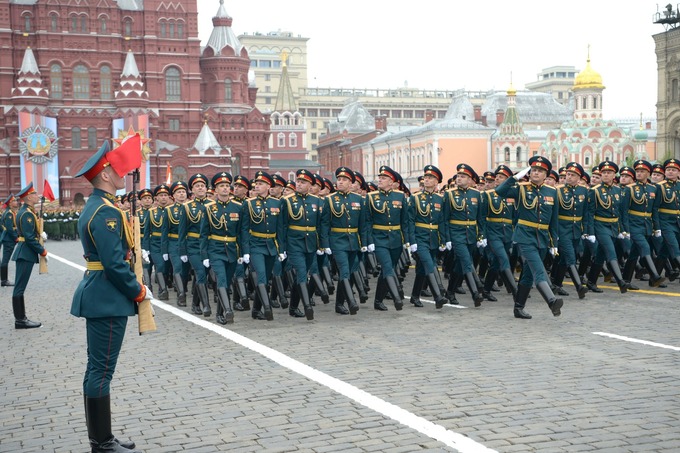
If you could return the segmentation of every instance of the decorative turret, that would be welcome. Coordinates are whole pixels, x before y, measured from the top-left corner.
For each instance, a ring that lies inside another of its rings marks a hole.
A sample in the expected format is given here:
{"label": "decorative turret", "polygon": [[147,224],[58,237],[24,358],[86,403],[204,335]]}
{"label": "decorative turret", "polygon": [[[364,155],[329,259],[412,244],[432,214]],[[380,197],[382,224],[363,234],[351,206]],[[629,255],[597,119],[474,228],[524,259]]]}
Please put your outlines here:
{"label": "decorative turret", "polygon": [[233,55],[247,57],[247,51],[238,39],[231,28],[233,19],[228,14],[224,6],[224,0],[220,0],[220,6],[216,15],[212,20],[214,27],[203,54],[211,48],[213,55]]}
{"label": "decorative turret", "polygon": [[593,69],[590,64],[590,45],[588,48],[588,54],[586,67],[576,76],[573,88],[575,109],[574,110],[574,119],[578,120],[597,119],[602,119],[602,93],[605,88],[603,84],[601,75]]}
{"label": "decorative turret", "polygon": [[510,85],[507,91],[507,107],[503,115],[503,119],[499,125],[499,135],[495,142],[495,160],[496,164],[503,163],[513,168],[522,168],[525,164],[528,158],[529,142],[528,136],[524,133],[522,124],[516,106],[516,96],[517,92],[512,83],[512,76]]}
{"label": "decorative turret", "polygon": [[36,105],[47,105],[49,94],[48,90],[42,87],[42,81],[40,72],[35,57],[31,48],[27,47],[23,59],[21,68],[17,75],[16,86],[12,91],[12,99],[14,103]]}
{"label": "decorative turret", "polygon": [[281,56],[282,64],[282,70],[280,82],[275,105],[275,111],[280,112],[293,112],[297,111],[296,103],[288,74],[287,65],[287,60],[288,54],[284,51]]}
{"label": "decorative turret", "polygon": [[143,80],[137,66],[135,56],[130,49],[127,54],[123,70],[121,74],[120,83],[120,90],[115,92],[115,104],[120,107],[127,106],[147,106],[149,98],[148,93],[145,89]]}
{"label": "decorative turret", "polygon": [[[197,150],[200,155],[205,155],[207,150],[212,150],[215,155],[219,155],[224,148],[219,143],[209,126],[206,120],[195,142],[194,141],[193,149]],[[230,151],[226,148],[228,153]],[[229,154],[227,157],[231,157]]]}

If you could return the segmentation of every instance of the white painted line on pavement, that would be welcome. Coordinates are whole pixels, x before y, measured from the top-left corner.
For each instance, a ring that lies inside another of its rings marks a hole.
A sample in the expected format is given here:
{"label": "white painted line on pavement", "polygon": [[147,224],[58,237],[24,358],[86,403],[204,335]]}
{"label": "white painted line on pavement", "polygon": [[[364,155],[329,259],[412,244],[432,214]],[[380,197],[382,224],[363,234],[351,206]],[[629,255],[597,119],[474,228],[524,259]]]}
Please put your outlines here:
{"label": "white painted line on pavement", "polygon": [[[207,329],[229,340],[260,354],[286,368],[326,387],[362,405],[402,424],[463,453],[495,453],[497,452],[461,434],[449,430],[428,420],[372,395],[354,386],[313,368],[273,349],[252,340],[244,336],[168,304],[152,298],[152,304],[185,320]],[[50,256],[76,269],[84,271],[84,267],[50,253]]]}
{"label": "white painted line on pavement", "polygon": [[667,349],[676,351],[680,351],[680,347],[672,346],[645,340],[637,339],[619,335],[609,333],[601,332],[593,332],[593,334],[620,340],[635,343]]}

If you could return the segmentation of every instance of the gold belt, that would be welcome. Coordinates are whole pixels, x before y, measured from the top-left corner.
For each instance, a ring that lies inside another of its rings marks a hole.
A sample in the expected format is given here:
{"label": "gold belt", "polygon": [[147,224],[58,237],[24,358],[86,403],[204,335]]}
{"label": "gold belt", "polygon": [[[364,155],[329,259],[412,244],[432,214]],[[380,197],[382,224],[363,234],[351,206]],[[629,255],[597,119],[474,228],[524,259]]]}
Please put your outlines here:
{"label": "gold belt", "polygon": [[310,226],[303,226],[289,225],[289,229],[297,231],[312,232],[316,231],[316,227]]}
{"label": "gold belt", "polygon": [[651,218],[653,213],[635,211],[629,210],[628,212],[630,215],[647,218]]}
{"label": "gold belt", "polygon": [[25,242],[25,238],[21,236],[17,238],[18,242]]}
{"label": "gold belt", "polygon": [[536,228],[540,230],[546,230],[550,229],[548,224],[543,224],[529,221],[521,219],[519,219],[517,223],[521,225],[529,227]]}
{"label": "gold belt", "polygon": [[168,233],[168,237],[170,238],[177,239],[179,238],[178,234],[170,233]]}
{"label": "gold belt", "polygon": [[218,241],[223,242],[235,242],[237,241],[237,237],[224,236],[214,235],[209,235],[208,237],[209,239]]}
{"label": "gold belt", "polygon": [[618,222],[619,219],[617,218],[609,218],[598,216],[594,216],[594,219],[597,221],[608,223],[614,223]]}
{"label": "gold belt", "polygon": [[[86,269],[89,271],[102,271],[105,269],[100,261],[87,261],[86,264]],[[127,263],[130,263],[130,260],[126,260]]]}
{"label": "gold belt", "polygon": [[272,239],[276,237],[276,233],[261,233],[250,230],[250,234],[254,237],[269,239]]}
{"label": "gold belt", "polygon": [[428,224],[424,223],[416,222],[415,225],[416,227],[428,229],[432,230],[436,230],[440,227],[437,225]]}
{"label": "gold belt", "polygon": [[558,215],[558,219],[561,220],[568,221],[572,221],[576,222],[578,221],[582,221],[582,216],[574,216],[572,217],[564,215]]}
{"label": "gold belt", "polygon": [[351,228],[347,227],[349,228],[331,228],[330,231],[336,233],[358,233],[358,228]]}
{"label": "gold belt", "polygon": [[188,232],[190,233],[187,233],[187,237],[195,238],[199,238],[201,237],[199,233],[192,232]]}
{"label": "gold belt", "polygon": [[658,210],[659,212],[660,213],[674,215],[680,215],[680,210],[677,210],[665,209],[662,208]]}
{"label": "gold belt", "polygon": [[476,220],[449,220],[449,223],[453,225],[470,226],[476,226],[477,223]]}
{"label": "gold belt", "polygon": [[377,230],[392,231],[400,230],[402,226],[398,225],[373,225],[373,229]]}
{"label": "gold belt", "polygon": [[503,218],[488,218],[487,216],[486,221],[491,223],[495,223],[512,224],[512,220],[511,219]]}
{"label": "gold belt", "polygon": [[153,232],[152,231],[151,236],[160,237],[163,235],[159,232]]}

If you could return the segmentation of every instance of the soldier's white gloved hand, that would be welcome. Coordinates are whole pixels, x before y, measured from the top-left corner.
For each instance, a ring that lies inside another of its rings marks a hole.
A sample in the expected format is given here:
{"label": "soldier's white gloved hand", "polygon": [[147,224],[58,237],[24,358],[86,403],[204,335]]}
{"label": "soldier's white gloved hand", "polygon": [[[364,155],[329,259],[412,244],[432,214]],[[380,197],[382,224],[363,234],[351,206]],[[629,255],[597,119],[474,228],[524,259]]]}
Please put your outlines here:
{"label": "soldier's white gloved hand", "polygon": [[477,246],[479,249],[479,247],[483,248],[487,246],[487,239],[481,239],[477,241]]}
{"label": "soldier's white gloved hand", "polygon": [[68,219],[63,219],[62,222],[64,223],[68,222]]}
{"label": "soldier's white gloved hand", "polygon": [[592,235],[587,235],[586,238],[589,242],[594,243],[596,242],[596,236]]}
{"label": "soldier's white gloved hand", "polygon": [[47,254],[47,252],[43,257],[45,261],[45,263],[48,263],[49,262],[49,258]]}
{"label": "soldier's white gloved hand", "polygon": [[324,254],[324,250],[322,249],[317,249],[316,254],[320,256]]}
{"label": "soldier's white gloved hand", "polygon": [[183,263],[187,263],[188,261],[188,257],[187,255],[184,255],[180,256],[180,258]]}
{"label": "soldier's white gloved hand", "polygon": [[144,285],[146,291],[145,295],[145,299],[153,299],[154,297],[150,289],[147,285]]}
{"label": "soldier's white gloved hand", "polygon": [[168,261],[169,259],[169,255],[167,254],[163,254],[162,257],[164,261]]}
{"label": "soldier's white gloved hand", "polygon": [[416,253],[418,248],[417,244],[414,243],[409,246],[409,251],[412,253]]}
{"label": "soldier's white gloved hand", "polygon": [[279,261],[283,262],[287,257],[287,256],[286,252],[282,252],[284,253],[280,253],[278,257]]}
{"label": "soldier's white gloved hand", "polygon": [[142,258],[144,263],[146,264],[150,264],[149,253],[147,250],[142,249]]}
{"label": "soldier's white gloved hand", "polygon": [[203,263],[204,267],[208,268],[209,266],[210,268],[210,263],[209,259],[204,259],[202,263]]}
{"label": "soldier's white gloved hand", "polygon": [[662,236],[661,230],[654,230],[653,234],[655,238],[656,236],[657,238]]}
{"label": "soldier's white gloved hand", "polygon": [[324,251],[325,254],[330,255],[332,254],[332,252],[331,248],[325,248]]}
{"label": "soldier's white gloved hand", "polygon": [[449,242],[446,242],[445,246],[447,250],[452,250],[452,242],[448,241]]}
{"label": "soldier's white gloved hand", "polygon": [[439,247],[439,251],[442,252],[446,250],[447,249],[446,245],[440,245]]}
{"label": "soldier's white gloved hand", "polygon": [[41,234],[41,238],[45,241],[49,238],[48,237],[47,233],[43,231]]}
{"label": "soldier's white gloved hand", "polygon": [[625,238],[624,233],[619,233],[617,236],[618,239],[623,239]]}
{"label": "soldier's white gloved hand", "polygon": [[365,246],[363,247],[361,247],[360,250],[363,254],[364,253],[368,251],[368,248]]}
{"label": "soldier's white gloved hand", "polygon": [[250,255],[248,254],[244,254],[242,258],[243,263],[248,264],[250,263]]}
{"label": "soldier's white gloved hand", "polygon": [[519,180],[523,178],[530,172],[531,168],[531,166],[528,167],[520,171],[516,174],[513,177],[517,180]]}
{"label": "soldier's white gloved hand", "polygon": [[549,249],[549,253],[554,257],[558,255],[558,251],[557,247],[552,247]]}
{"label": "soldier's white gloved hand", "polygon": [[367,247],[368,252],[374,252],[375,250],[375,245],[373,244],[369,244]]}

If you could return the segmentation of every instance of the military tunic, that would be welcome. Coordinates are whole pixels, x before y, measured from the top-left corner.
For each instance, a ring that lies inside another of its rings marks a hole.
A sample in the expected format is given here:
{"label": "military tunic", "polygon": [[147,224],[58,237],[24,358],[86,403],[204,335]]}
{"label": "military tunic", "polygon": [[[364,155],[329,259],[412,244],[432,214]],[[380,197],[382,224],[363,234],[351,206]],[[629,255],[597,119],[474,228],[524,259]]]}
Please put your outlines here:
{"label": "military tunic", "polygon": [[46,251],[39,241],[40,237],[38,227],[38,218],[35,213],[33,207],[23,203],[19,209],[16,216],[16,224],[18,237],[18,241],[13,253],[12,260],[16,262],[15,281],[15,285],[13,291],[13,297],[18,297],[23,296],[26,287],[30,278],[34,264],[39,263],[39,255],[46,256]]}
{"label": "military tunic", "polygon": [[142,248],[149,251],[152,263],[155,267],[156,273],[164,273],[166,269],[165,261],[162,256],[168,253],[168,246],[167,237],[163,237],[162,231],[167,220],[166,215],[166,210],[161,207],[152,207],[149,211],[149,223],[145,226]]}
{"label": "military tunic", "polygon": [[486,249],[487,257],[490,263],[490,269],[496,271],[502,271],[510,268],[509,256],[511,252],[512,244],[512,238],[514,230],[513,226],[515,214],[515,200],[511,198],[505,199],[499,196],[495,189],[491,189],[482,193],[481,222],[483,226],[482,229],[485,233],[488,243]]}
{"label": "military tunic", "polygon": [[252,267],[257,274],[257,284],[267,284],[271,275],[274,263],[279,253],[281,253],[277,239],[277,234],[281,209],[281,201],[270,196],[264,197],[256,196],[246,200],[243,206],[242,220],[243,248],[243,254],[249,254]]}
{"label": "military tunic", "polygon": [[664,245],[664,249],[670,258],[677,260],[680,254],[680,180],[673,181],[668,179],[661,181],[658,185],[660,190],[654,201],[654,211],[658,212],[659,220],[659,229],[661,229]]}
{"label": "military tunic", "polygon": [[467,274],[474,271],[473,258],[476,251],[476,245],[478,240],[484,237],[483,225],[482,221],[483,217],[481,206],[482,200],[481,194],[476,188],[469,188],[465,189],[456,187],[445,192],[444,216],[448,224],[448,239],[452,244],[455,257],[454,272],[461,274]]}
{"label": "military tunic", "polygon": [[326,197],[322,211],[322,230],[328,231],[328,245],[332,250],[338,270],[338,276],[339,280],[349,279],[351,273],[359,268],[359,250],[367,245],[367,238],[364,203],[363,197],[355,193],[349,192],[345,193],[337,191]]}
{"label": "military tunic", "polygon": [[410,222],[413,227],[409,242],[417,245],[417,251],[416,274],[421,275],[427,275],[434,272],[439,247],[446,244],[448,236],[446,221],[444,215],[444,199],[440,193],[423,191],[411,196],[409,202]]}
{"label": "military tunic", "polygon": [[622,226],[621,219],[623,206],[622,199],[623,191],[618,185],[607,185],[603,183],[595,186],[590,189],[588,199],[588,205],[589,214],[586,226],[587,235],[596,235],[598,246],[594,262],[595,264],[617,260],[616,250],[613,241],[619,234],[625,232]]}
{"label": "military tunic", "polygon": [[16,225],[16,213],[9,208],[7,208],[0,218],[0,228],[2,231],[0,234],[0,241],[3,250],[1,264],[2,267],[7,267],[18,239],[18,235]]}
{"label": "military tunic", "polygon": [[405,241],[410,235],[410,228],[407,199],[403,192],[396,190],[385,191],[378,190],[368,193],[366,199],[366,223],[368,244],[375,244],[375,253],[377,260],[381,266],[381,278],[395,276],[394,269],[401,255]]}
{"label": "military tunic", "polygon": [[588,208],[588,189],[581,186],[573,186],[566,184],[557,187],[559,238],[559,242],[558,246],[560,263],[565,266],[571,266],[576,264],[576,256],[581,244],[582,237],[585,232],[584,226],[590,222],[590,212]]}
{"label": "military tunic", "polygon": [[175,202],[165,208],[165,216],[166,220],[162,226],[162,236],[164,240],[168,245],[168,253],[170,261],[172,265],[173,272],[181,274],[182,281],[187,282],[189,274],[189,264],[182,262],[181,257],[187,254],[180,252],[180,224],[182,220],[186,215],[184,204]]}
{"label": "military tunic", "polygon": [[197,284],[204,284],[207,280],[207,273],[203,261],[208,258],[207,252],[201,251],[201,225],[205,211],[205,205],[211,201],[207,198],[200,199],[194,198],[193,200],[185,202],[183,206],[185,214],[180,217],[179,230],[178,234],[179,238],[179,252],[180,256],[186,255],[193,270],[195,275]]}
{"label": "military tunic", "polygon": [[200,256],[206,256],[210,261],[211,268],[215,274],[218,288],[227,288],[231,282],[237,266],[238,259],[242,256],[240,244],[247,241],[243,236],[242,223],[243,205],[239,202],[232,199],[225,202],[218,200],[206,202],[200,232]]}
{"label": "military tunic", "polygon": [[622,228],[631,234],[632,249],[628,259],[636,259],[641,256],[646,256],[651,255],[650,241],[654,230],[660,229],[659,212],[654,210],[654,205],[657,195],[662,189],[655,184],[637,181],[624,188],[626,195],[622,212]]}

